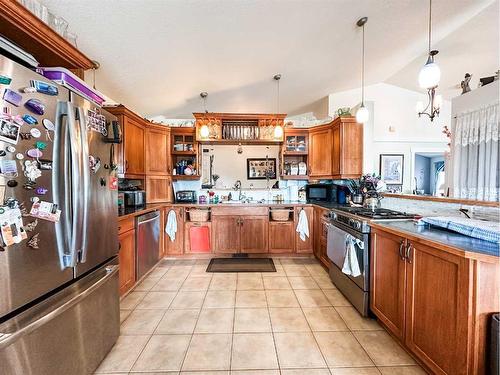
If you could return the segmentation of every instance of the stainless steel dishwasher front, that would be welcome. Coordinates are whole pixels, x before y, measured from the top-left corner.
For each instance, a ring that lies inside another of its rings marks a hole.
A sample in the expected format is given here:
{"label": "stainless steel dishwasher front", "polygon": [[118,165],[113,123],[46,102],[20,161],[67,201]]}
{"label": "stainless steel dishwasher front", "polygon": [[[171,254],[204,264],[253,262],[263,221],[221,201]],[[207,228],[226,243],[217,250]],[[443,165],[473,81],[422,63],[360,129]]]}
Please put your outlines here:
{"label": "stainless steel dishwasher front", "polygon": [[155,266],[159,259],[160,220],[160,212],[157,210],[138,216],[136,219],[136,261],[137,267],[136,271],[138,280],[144,276],[151,268]]}

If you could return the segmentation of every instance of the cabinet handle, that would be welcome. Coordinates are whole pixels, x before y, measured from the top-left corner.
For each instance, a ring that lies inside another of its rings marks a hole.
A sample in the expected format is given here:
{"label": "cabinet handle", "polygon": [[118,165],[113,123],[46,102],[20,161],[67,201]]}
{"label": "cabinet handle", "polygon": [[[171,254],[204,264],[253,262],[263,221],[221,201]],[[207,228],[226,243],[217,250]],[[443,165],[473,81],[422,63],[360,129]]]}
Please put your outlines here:
{"label": "cabinet handle", "polygon": [[125,170],[128,170],[129,169],[128,160],[126,160],[125,163]]}
{"label": "cabinet handle", "polygon": [[412,262],[412,246],[411,242],[408,242],[408,245],[406,249],[406,258],[409,264],[413,263]]}
{"label": "cabinet handle", "polygon": [[403,251],[405,241],[403,240],[401,240],[399,247],[399,255],[402,261],[406,261],[405,260],[404,249]]}

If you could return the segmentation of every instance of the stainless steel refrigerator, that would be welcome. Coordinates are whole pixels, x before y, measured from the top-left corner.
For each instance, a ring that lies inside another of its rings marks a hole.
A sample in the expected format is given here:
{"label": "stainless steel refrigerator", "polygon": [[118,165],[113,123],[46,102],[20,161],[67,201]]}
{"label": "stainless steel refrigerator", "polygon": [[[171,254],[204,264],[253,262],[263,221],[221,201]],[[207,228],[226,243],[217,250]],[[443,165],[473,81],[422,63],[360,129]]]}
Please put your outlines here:
{"label": "stainless steel refrigerator", "polygon": [[[16,374],[91,374],[113,345],[119,334],[119,305],[118,282],[117,196],[112,144],[107,142],[103,129],[95,125],[95,120],[108,123],[117,119],[89,101],[46,79],[39,74],[0,55],[0,92],[3,110],[0,123],[0,226],[2,226],[0,246],[0,373],[5,375]],[[9,217],[1,222],[7,213],[20,212],[21,225],[12,224]],[[18,239],[14,244],[6,245],[13,237]]]}

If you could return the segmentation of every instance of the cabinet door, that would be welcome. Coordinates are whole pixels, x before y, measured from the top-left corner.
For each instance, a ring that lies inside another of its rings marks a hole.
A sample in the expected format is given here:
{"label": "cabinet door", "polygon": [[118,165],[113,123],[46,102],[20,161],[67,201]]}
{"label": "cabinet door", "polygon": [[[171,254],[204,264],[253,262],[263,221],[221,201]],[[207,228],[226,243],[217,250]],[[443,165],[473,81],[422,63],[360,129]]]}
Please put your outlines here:
{"label": "cabinet door", "polygon": [[[166,253],[169,255],[178,255],[183,253],[184,247],[184,207],[166,207],[166,220],[165,225],[167,224],[169,211],[173,210],[175,212],[177,221],[177,230],[174,241],[172,241],[169,235],[165,232],[165,241]],[[165,227],[160,229],[165,231]]]}
{"label": "cabinet door", "polygon": [[[122,139],[122,142],[116,144],[112,143],[110,147],[112,148],[112,152],[114,156],[114,162],[117,167],[116,171],[119,178],[124,178],[125,169],[124,150],[124,143]],[[120,127],[124,135],[124,129],[125,117],[122,115],[116,115]]]}
{"label": "cabinet door", "polygon": [[294,252],[294,223],[290,221],[284,222],[274,222],[270,221],[269,224],[269,252],[274,253],[289,253]]}
{"label": "cabinet door", "polygon": [[[185,254],[194,253],[212,253],[211,242],[211,222],[196,222],[186,221],[184,231],[184,250]],[[209,251],[203,251],[199,249],[192,248],[190,238],[190,231],[192,227],[204,227],[208,228],[209,238]]]}
{"label": "cabinet door", "polygon": [[119,290],[121,296],[128,291],[135,283],[135,230],[129,230],[129,231],[122,233],[118,236],[120,245],[119,256]]}
{"label": "cabinet door", "polygon": [[144,153],[145,149],[144,144],[145,142],[144,127],[132,119],[126,118],[125,117],[124,141],[125,174],[140,175],[145,174],[145,157]]}
{"label": "cabinet door", "polygon": [[416,243],[411,243],[407,264],[407,290],[406,335],[405,342],[408,348],[415,354],[436,374],[466,374],[468,366],[468,327],[469,323],[468,306],[470,295],[469,290],[470,286],[469,273],[471,267],[470,260]]}
{"label": "cabinet door", "polygon": [[146,176],[146,199],[147,203],[172,202],[173,198],[172,188],[171,183],[171,177],[167,176]]}
{"label": "cabinet door", "polygon": [[404,238],[380,231],[376,230],[372,232],[371,251],[371,293],[370,297],[371,309],[375,314],[388,328],[396,336],[401,339],[404,337],[405,305],[405,268],[404,251],[406,242]]}
{"label": "cabinet door", "polygon": [[241,238],[241,246],[240,248],[242,253],[268,253],[268,225],[269,221],[267,216],[242,216],[240,222],[241,230],[240,234]]}
{"label": "cabinet door", "polygon": [[310,134],[309,145],[309,169],[310,167],[309,176],[312,177],[327,177],[332,175],[332,131],[331,128],[313,132]]}
{"label": "cabinet door", "polygon": [[[314,223],[314,211],[313,207],[296,207],[295,210],[295,221],[293,230],[295,237],[295,246],[297,253],[312,253],[313,249]],[[295,231],[299,218],[299,214],[303,209],[306,213],[308,221],[309,233],[309,237],[306,237],[306,241],[302,241],[299,234]]]}
{"label": "cabinet door", "polygon": [[146,130],[146,173],[151,175],[162,176],[169,175],[169,168],[170,142],[169,131],[155,128],[151,128]]}
{"label": "cabinet door", "polygon": [[240,235],[239,216],[213,216],[212,223],[212,241],[214,252],[219,253],[238,253],[240,248]]}
{"label": "cabinet door", "polygon": [[338,124],[333,127],[332,132],[332,175],[342,175],[342,153],[348,151],[341,147],[341,126],[342,125]]}

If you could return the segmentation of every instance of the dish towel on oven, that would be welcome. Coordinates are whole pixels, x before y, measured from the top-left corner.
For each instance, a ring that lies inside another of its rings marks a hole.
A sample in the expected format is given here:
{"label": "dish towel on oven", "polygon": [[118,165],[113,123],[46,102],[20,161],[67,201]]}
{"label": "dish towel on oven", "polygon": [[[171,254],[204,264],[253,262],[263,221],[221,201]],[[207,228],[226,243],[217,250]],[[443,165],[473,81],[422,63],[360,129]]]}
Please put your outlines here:
{"label": "dish towel on oven", "polygon": [[363,242],[357,239],[350,234],[346,234],[345,241],[345,246],[346,248],[342,272],[348,275],[355,277],[360,276],[361,274],[357,257],[356,250],[356,244],[361,248],[359,249],[364,249],[364,245]]}
{"label": "dish towel on oven", "polygon": [[177,230],[177,223],[176,214],[174,210],[170,210],[167,217],[167,222],[165,227],[165,231],[170,238],[171,242],[175,241],[176,234]]}
{"label": "dish towel on oven", "polygon": [[304,209],[302,209],[299,214],[299,218],[298,223],[296,228],[296,232],[299,233],[299,236],[302,241],[306,241],[306,237],[309,237],[309,229],[307,215]]}

